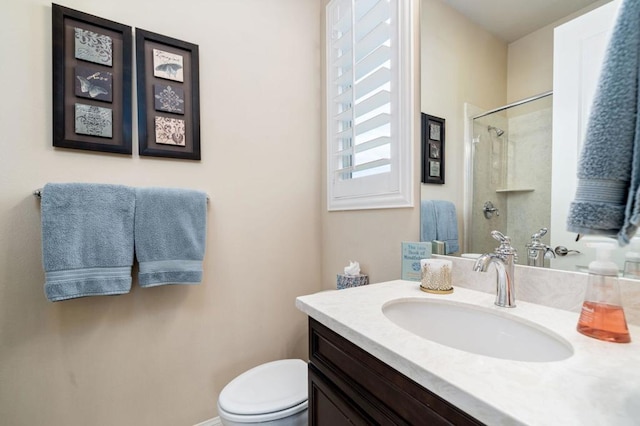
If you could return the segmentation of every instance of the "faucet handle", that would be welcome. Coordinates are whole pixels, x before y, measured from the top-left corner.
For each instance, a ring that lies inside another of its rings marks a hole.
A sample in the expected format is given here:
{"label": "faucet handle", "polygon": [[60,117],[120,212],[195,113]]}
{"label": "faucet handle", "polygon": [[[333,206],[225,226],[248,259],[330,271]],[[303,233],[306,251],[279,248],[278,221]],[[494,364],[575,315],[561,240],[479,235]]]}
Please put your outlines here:
{"label": "faucet handle", "polygon": [[501,243],[501,245],[507,243],[505,244],[510,245],[511,242],[510,237],[506,236],[500,232],[496,230],[491,231],[491,235],[493,238]]}
{"label": "faucet handle", "polygon": [[496,230],[491,232],[491,236],[495,239],[500,242],[500,246],[495,249],[496,254],[504,256],[509,255],[513,255],[517,262],[517,250],[511,245],[511,241],[510,237],[506,236],[500,232]]}
{"label": "faucet handle", "polygon": [[547,234],[548,230],[547,228],[542,228],[537,232],[531,235],[532,242],[539,242],[539,241],[543,236]]}

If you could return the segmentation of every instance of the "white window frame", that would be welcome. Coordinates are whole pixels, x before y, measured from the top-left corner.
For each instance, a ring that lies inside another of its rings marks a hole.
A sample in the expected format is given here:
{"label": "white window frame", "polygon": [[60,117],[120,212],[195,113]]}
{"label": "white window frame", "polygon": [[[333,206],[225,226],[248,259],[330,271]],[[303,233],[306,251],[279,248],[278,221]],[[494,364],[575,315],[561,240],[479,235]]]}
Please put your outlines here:
{"label": "white window frame", "polygon": [[326,34],[326,64],[327,170],[327,206],[329,211],[413,207],[414,190],[413,175],[413,148],[414,106],[413,37],[412,2],[405,0],[389,0],[393,8],[392,17],[397,20],[397,25],[392,25],[392,51],[393,63],[398,65],[391,68],[391,94],[392,98],[391,123],[391,155],[390,172],[354,179],[338,180],[338,168],[336,135],[337,131],[334,118],[335,114],[331,90],[331,65],[329,60],[332,41],[330,10],[338,0],[333,0],[327,5]]}

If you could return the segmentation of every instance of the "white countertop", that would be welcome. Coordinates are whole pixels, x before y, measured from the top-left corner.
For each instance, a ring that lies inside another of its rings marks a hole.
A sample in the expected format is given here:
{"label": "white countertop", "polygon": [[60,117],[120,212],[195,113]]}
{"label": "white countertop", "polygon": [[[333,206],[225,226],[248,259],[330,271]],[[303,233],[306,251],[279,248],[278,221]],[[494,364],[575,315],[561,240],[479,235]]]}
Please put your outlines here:
{"label": "white countertop", "polygon": [[[609,343],[586,337],[576,331],[578,314],[518,300],[514,310],[494,306],[494,295],[458,287],[449,295],[434,295],[420,291],[418,282],[399,280],[348,289],[322,292],[297,298],[296,307],[415,381],[486,424],[491,425],[636,425],[640,425],[640,327],[629,326],[632,342],[627,344]],[[382,314],[382,306],[389,301],[403,298],[430,298],[468,303],[502,311],[547,327],[572,344],[575,353],[566,360],[551,362],[531,362],[513,361],[478,355],[451,348],[422,338],[394,324]]]}

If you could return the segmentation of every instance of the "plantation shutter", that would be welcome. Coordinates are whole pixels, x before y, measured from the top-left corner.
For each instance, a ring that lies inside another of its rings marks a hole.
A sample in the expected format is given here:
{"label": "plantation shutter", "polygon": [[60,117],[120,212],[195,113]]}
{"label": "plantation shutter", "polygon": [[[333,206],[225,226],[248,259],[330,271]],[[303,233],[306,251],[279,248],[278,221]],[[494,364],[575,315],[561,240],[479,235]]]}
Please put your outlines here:
{"label": "plantation shutter", "polygon": [[[327,77],[328,165],[329,209],[383,207],[396,207],[389,204],[389,196],[395,199],[400,192],[400,145],[399,141],[401,120],[400,78],[398,7],[398,0],[333,0],[327,7]],[[356,207],[345,201],[354,198],[361,198]],[[382,195],[386,200],[382,204],[374,199]],[[372,203],[362,203],[366,198],[371,198]],[[403,206],[408,205],[404,199]]]}

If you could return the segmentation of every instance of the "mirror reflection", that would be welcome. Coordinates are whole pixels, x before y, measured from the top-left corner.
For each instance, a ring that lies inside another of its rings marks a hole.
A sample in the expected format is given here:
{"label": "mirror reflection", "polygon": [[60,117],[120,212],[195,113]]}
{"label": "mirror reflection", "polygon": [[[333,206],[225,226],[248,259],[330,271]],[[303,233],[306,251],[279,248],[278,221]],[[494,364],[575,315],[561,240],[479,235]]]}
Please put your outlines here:
{"label": "mirror reflection", "polygon": [[[457,210],[460,250],[456,255],[491,252],[496,247],[489,231],[497,229],[510,236],[519,254],[519,264],[527,264],[527,251],[537,242],[541,257],[536,265],[569,270],[582,270],[593,258],[592,252],[565,230],[566,212],[574,193],[577,159],[590,106],[584,99],[591,99],[606,44],[607,30],[612,26],[619,1],[576,0],[561,2],[546,1],[480,0],[472,2],[457,0],[421,0],[421,112],[445,118],[447,125],[447,164],[445,185],[421,184],[421,200],[444,200],[453,202]],[[589,38],[586,58],[590,70],[568,70],[572,64],[554,57],[568,47],[554,46],[556,28],[569,26],[575,35],[571,35],[579,42]],[[590,82],[567,98],[567,91],[557,87],[557,78]],[[601,22],[583,29],[573,23],[600,10],[609,9],[597,16]],[[622,270],[626,250],[620,250],[615,259]],[[573,116],[556,115],[568,107],[580,111]],[[502,11],[491,18],[487,12],[498,7]],[[564,128],[575,129],[575,134],[566,135]],[[572,99],[583,98],[581,103]]]}
{"label": "mirror reflection", "polygon": [[532,234],[543,228],[550,228],[551,186],[552,94],[544,94],[514,105],[505,107],[490,113],[485,113],[473,118],[471,156],[472,180],[470,225],[467,231],[467,252],[474,253],[492,252],[496,244],[490,233],[494,228],[511,237],[512,243],[520,254],[520,264],[527,264],[524,254]]}

